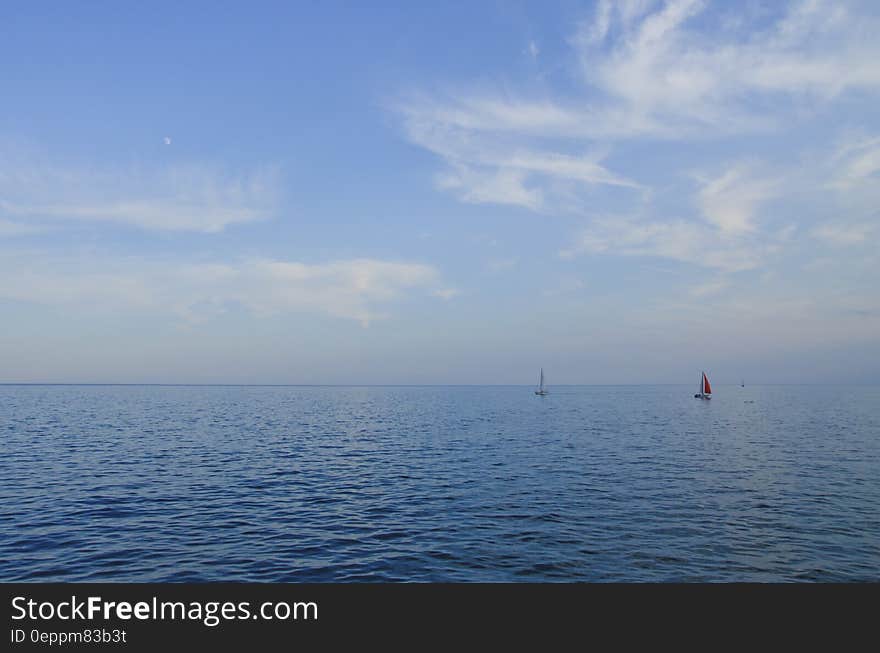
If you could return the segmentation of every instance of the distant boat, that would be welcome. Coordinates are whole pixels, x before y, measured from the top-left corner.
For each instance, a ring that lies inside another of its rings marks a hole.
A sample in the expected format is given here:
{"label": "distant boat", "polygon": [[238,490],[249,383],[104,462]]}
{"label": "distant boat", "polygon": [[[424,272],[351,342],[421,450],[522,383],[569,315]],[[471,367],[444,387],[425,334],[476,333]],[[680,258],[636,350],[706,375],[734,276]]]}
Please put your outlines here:
{"label": "distant boat", "polygon": [[741,387],[745,388],[743,387],[745,387],[744,382],[744,380],[742,380],[741,385]]}
{"label": "distant boat", "polygon": [[536,395],[544,396],[548,394],[544,387],[544,377],[543,368],[541,368],[540,373],[539,384],[538,389],[534,390]]}
{"label": "distant boat", "polygon": [[702,372],[700,384],[700,391],[694,395],[695,398],[706,399],[711,399],[711,394],[712,392],[710,383],[705,372]]}

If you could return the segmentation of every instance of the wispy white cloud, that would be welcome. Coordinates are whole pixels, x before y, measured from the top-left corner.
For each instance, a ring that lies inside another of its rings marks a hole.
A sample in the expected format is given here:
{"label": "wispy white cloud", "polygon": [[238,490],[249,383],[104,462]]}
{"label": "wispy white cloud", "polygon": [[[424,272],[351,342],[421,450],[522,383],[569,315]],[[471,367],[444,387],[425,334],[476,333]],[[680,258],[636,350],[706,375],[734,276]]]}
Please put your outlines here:
{"label": "wispy white cloud", "polygon": [[[793,106],[813,107],[853,90],[880,90],[880,44],[875,36],[880,30],[880,20],[846,3],[818,0],[787,3],[775,23],[758,26],[739,17],[740,29],[731,30],[727,15],[705,11],[711,5],[703,0],[670,0],[666,2],[646,1],[598,2],[594,19],[581,23],[571,41],[574,56],[580,63],[583,85],[580,96],[534,98],[528,94],[482,88],[415,97],[393,105],[409,124],[416,122],[471,134],[487,133],[546,138],[609,140],[637,137],[680,138],[684,136],[709,137],[774,126],[791,119]],[[699,16],[701,24],[691,26]]]}
{"label": "wispy white cloud", "polygon": [[438,188],[456,192],[461,200],[470,203],[496,203],[520,206],[533,210],[548,209],[548,202],[555,195],[554,184],[567,184],[571,187],[605,185],[638,189],[639,184],[611,171],[601,164],[605,153],[598,151],[575,154],[544,149],[538,144],[529,140],[509,142],[492,134],[470,129],[422,111],[413,104],[404,108],[406,134],[410,141],[441,157],[449,168],[436,179]]}
{"label": "wispy white cloud", "polygon": [[845,138],[833,151],[827,161],[820,162],[808,183],[832,203],[828,211],[816,221],[808,233],[816,240],[833,247],[843,247],[874,243],[880,244],[880,142],[880,137],[868,135]]}
{"label": "wispy white cloud", "polygon": [[528,45],[527,50],[528,54],[534,59],[538,59],[537,58],[540,53],[540,50],[537,44],[534,40],[531,40]]}
{"label": "wispy white cloud", "polygon": [[[558,212],[585,202],[579,189],[614,186],[644,191],[644,185],[606,164],[609,143],[638,139],[712,139],[737,133],[788,125],[849,92],[880,92],[880,39],[880,19],[855,4],[816,0],[791,2],[772,11],[747,5],[737,15],[702,0],[629,0],[618,2],[598,1],[593,18],[580,24],[571,40],[572,56],[580,66],[582,86],[563,95],[471,86],[441,93],[416,93],[391,105],[401,118],[408,140],[446,160],[447,171],[438,176],[438,188],[454,192],[463,202],[508,204],[542,212]],[[773,194],[773,184],[735,167],[706,187],[700,201],[706,217],[728,235],[751,231],[754,209]],[[875,175],[880,156],[870,148],[853,157],[840,184],[853,177]]]}
{"label": "wispy white cloud", "polygon": [[260,316],[289,312],[319,313],[358,321],[365,326],[386,316],[381,308],[411,292],[420,291],[449,299],[454,291],[439,286],[440,274],[431,265],[366,259],[355,259],[316,264],[263,259],[217,264],[160,263],[135,259],[105,259],[94,261],[83,258],[65,258],[29,253],[4,256],[0,269],[0,298],[90,310],[129,311],[138,310],[196,321],[238,306]]}
{"label": "wispy white cloud", "polygon": [[863,187],[867,182],[871,183],[871,187],[876,190],[880,185],[880,137],[868,137],[845,143],[838,148],[833,158],[835,166],[835,173],[828,185],[832,188],[843,191],[849,191],[856,187]]}
{"label": "wispy white cloud", "polygon": [[[759,229],[758,213],[762,203],[780,191],[781,179],[771,179],[761,175],[757,167],[743,163],[726,166],[721,174],[714,176],[697,175],[699,186],[694,193],[694,204],[698,210],[696,215],[671,219],[658,215],[658,210],[650,199],[633,215],[599,217],[592,220],[579,234],[571,247],[561,252],[563,258],[585,253],[599,253],[664,258],[728,272],[735,272],[757,268],[791,236],[790,225],[774,233]],[[698,293],[707,294],[708,290],[703,287]]]}
{"label": "wispy white cloud", "polygon": [[724,235],[737,235],[755,230],[754,217],[756,210],[761,203],[772,197],[778,186],[777,181],[755,176],[748,166],[741,164],[729,168],[721,176],[706,180],[698,195],[698,204],[706,220],[718,227]]}
{"label": "wispy white cloud", "polygon": [[147,230],[217,232],[231,225],[264,219],[272,215],[279,195],[278,171],[270,167],[242,175],[232,174],[204,164],[195,164],[161,168],[142,166],[96,169],[87,165],[46,163],[25,157],[16,159],[0,157],[0,218],[13,219],[16,223],[35,226],[74,221],[123,224]]}
{"label": "wispy white cloud", "polygon": [[438,188],[455,192],[462,202],[477,204],[490,203],[511,205],[536,210],[542,208],[544,195],[540,188],[527,186],[527,174],[519,170],[501,169],[488,170],[462,164],[452,165],[450,170],[437,176],[436,183]]}
{"label": "wispy white cloud", "polygon": [[[769,125],[791,114],[791,102],[813,104],[831,99],[850,90],[880,89],[880,69],[874,64],[880,57],[880,46],[876,39],[878,20],[845,3],[817,0],[788,3],[780,18],[766,28],[745,22],[739,30],[725,29],[705,0],[672,0],[661,3],[610,3],[599,3],[594,21],[582,25],[577,43],[585,82],[634,119],[633,134],[641,133],[646,125],[661,125],[682,135],[708,129],[729,132]],[[773,109],[761,98],[789,99]],[[698,27],[694,24],[697,17],[702,18]],[[720,22],[713,30],[713,20]]]}
{"label": "wispy white cloud", "polygon": [[752,239],[731,241],[717,229],[691,221],[681,219],[668,221],[642,220],[626,217],[598,218],[579,233],[571,246],[559,253],[565,258],[587,253],[595,254],[604,253],[620,255],[664,258],[728,272],[734,272],[753,269],[760,265],[764,257],[776,250],[777,245]]}

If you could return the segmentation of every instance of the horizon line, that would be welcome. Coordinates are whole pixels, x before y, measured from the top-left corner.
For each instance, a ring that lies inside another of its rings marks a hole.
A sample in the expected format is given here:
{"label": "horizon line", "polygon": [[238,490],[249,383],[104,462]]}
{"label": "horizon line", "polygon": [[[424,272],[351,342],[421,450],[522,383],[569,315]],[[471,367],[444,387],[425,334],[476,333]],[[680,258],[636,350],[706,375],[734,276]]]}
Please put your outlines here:
{"label": "horizon line", "polygon": [[[459,384],[433,383],[336,383],[330,384],[308,383],[218,383],[156,382],[20,382],[13,381],[6,382],[0,381],[0,386],[72,386],[115,387],[321,387],[325,388],[342,387],[515,387],[532,388],[535,384],[491,383]],[[690,386],[694,384],[685,382],[668,383],[573,383],[555,384],[546,387],[633,387],[656,386]],[[750,387],[776,386],[832,386],[839,387],[880,385],[880,381],[857,383],[824,382],[806,383],[757,383],[749,384]],[[733,382],[726,383],[714,382],[714,386],[738,386],[742,384]]]}

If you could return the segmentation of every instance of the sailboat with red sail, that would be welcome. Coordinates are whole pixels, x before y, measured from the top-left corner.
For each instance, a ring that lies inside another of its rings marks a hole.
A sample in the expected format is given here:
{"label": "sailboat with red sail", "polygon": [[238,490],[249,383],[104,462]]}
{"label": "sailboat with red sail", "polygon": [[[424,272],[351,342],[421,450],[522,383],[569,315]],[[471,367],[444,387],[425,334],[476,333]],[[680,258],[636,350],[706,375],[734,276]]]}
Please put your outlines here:
{"label": "sailboat with red sail", "polygon": [[710,383],[704,370],[701,375],[700,388],[698,393],[694,395],[695,398],[704,399],[711,399],[711,395],[712,391]]}

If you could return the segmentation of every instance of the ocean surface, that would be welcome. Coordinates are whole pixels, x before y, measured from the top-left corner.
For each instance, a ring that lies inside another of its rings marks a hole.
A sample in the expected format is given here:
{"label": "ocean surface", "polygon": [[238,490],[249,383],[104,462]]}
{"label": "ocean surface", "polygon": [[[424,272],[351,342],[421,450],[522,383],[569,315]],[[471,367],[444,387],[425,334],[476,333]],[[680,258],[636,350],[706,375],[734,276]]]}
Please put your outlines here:
{"label": "ocean surface", "polygon": [[711,581],[880,581],[880,387],[717,386],[712,401],[694,400],[692,386],[614,386],[550,387],[550,396],[538,397],[527,387],[8,386],[0,387],[0,581]]}

